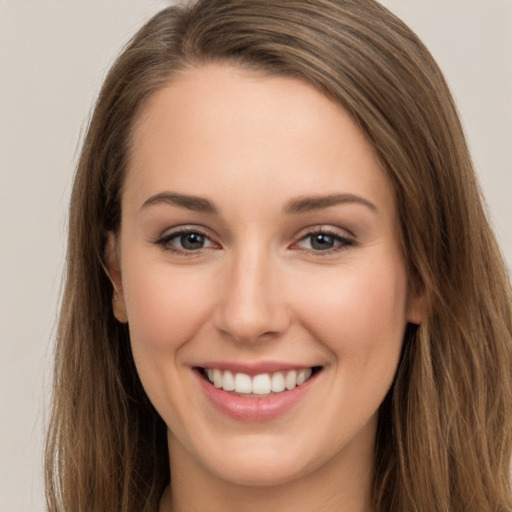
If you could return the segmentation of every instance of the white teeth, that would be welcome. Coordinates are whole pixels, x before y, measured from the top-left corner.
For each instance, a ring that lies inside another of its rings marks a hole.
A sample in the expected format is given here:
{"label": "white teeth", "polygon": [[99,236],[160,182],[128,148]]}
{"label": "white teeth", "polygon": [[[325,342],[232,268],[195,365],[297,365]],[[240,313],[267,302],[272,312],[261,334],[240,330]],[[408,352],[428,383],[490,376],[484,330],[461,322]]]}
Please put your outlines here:
{"label": "white teeth", "polygon": [[284,391],[285,387],[285,379],[283,373],[279,372],[277,372],[272,376],[271,383],[271,388],[272,392],[280,392]]}
{"label": "white teeth", "polygon": [[213,376],[213,380],[214,386],[218,388],[222,388],[223,386],[223,376],[220,370],[216,369],[214,369]]}
{"label": "white teeth", "polygon": [[223,384],[222,388],[226,391],[231,391],[235,390],[234,376],[233,375],[230,371],[225,371],[223,377]]}
{"label": "white teeth", "polygon": [[206,369],[206,374],[210,382],[216,387],[228,391],[244,394],[265,395],[282,392],[286,390],[291,390],[307,381],[312,376],[312,369],[308,368],[297,371],[293,370],[285,372],[276,372],[272,374],[265,373],[256,375],[252,377],[243,373],[236,373],[235,375],[230,371],[224,371],[217,369]]}
{"label": "white teeth", "polygon": [[252,381],[250,376],[242,373],[236,373],[234,380],[234,385],[236,393],[252,393]]}
{"label": "white teeth", "polygon": [[261,374],[255,376],[252,380],[252,392],[255,394],[261,394],[259,395],[269,394],[271,390],[271,382],[269,374]]}
{"label": "white teeth", "polygon": [[297,377],[297,384],[298,386],[302,384],[307,380],[308,380],[312,373],[312,368],[307,368],[309,369],[304,369],[299,371]]}
{"label": "white teeth", "polygon": [[285,378],[285,383],[286,389],[291,390],[295,388],[297,384],[297,372],[295,371],[292,371],[288,372]]}

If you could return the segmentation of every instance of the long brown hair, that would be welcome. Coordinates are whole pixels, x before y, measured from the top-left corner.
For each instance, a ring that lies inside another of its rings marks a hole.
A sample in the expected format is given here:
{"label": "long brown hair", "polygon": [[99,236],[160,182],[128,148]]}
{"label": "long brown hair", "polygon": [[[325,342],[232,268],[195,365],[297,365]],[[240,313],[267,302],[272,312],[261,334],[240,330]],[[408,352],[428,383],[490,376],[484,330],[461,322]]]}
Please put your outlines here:
{"label": "long brown hair", "polygon": [[110,310],[113,290],[104,265],[106,232],[118,230],[120,219],[120,194],[130,149],[132,126],[148,98],[167,83],[178,70],[211,62],[227,62],[272,74],[295,77],[309,83],[347,109],[375,148],[395,188],[400,219],[401,234],[411,285],[425,294],[429,316],[421,325],[408,328],[395,381],[380,410],[373,479],[374,511],[469,512],[512,511],[509,471],[512,448],[512,316],[510,282],[486,216],[456,109],[443,77],[427,49],[405,25],[374,0],[200,0],[185,6],[166,8],[146,24],[124,50],[109,73],[96,105],[80,158],[71,199],[66,281],[57,340],[52,416],[46,448],[47,501],[50,512],[154,511],[169,479],[166,428],[143,392],[133,363],[127,327],[116,322]]}

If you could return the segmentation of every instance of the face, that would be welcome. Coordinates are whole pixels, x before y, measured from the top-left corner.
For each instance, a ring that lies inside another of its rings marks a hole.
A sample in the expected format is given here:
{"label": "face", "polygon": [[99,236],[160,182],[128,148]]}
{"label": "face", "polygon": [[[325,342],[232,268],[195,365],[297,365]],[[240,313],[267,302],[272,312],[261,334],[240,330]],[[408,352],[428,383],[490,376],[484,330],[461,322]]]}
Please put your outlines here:
{"label": "face", "polygon": [[113,308],[119,321],[128,321],[135,363],[145,390],[168,427],[171,463],[198,467],[227,481],[258,485],[290,481],[321,470],[370,464],[378,409],[394,378],[407,322],[419,322],[417,299],[409,296],[407,276],[398,238],[397,215],[393,190],[373,150],[349,115],[339,106],[309,86],[292,78],[266,76],[228,66],[213,65],[184,71],[151,98],[135,127],[132,156],[122,194],[122,220],[120,232],[109,239],[110,268],[119,292]]}

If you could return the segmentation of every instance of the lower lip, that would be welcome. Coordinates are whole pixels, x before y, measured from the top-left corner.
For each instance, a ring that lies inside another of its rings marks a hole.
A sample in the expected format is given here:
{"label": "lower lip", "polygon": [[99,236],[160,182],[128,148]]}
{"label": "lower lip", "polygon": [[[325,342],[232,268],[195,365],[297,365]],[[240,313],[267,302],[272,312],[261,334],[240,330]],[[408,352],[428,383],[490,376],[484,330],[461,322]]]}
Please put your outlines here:
{"label": "lower lip", "polygon": [[254,397],[242,397],[223,390],[216,387],[204,378],[196,371],[197,377],[205,394],[209,400],[219,412],[232,418],[240,421],[257,422],[269,421],[283,415],[291,409],[303,399],[313,383],[316,379],[318,374],[313,375],[304,383],[296,388],[260,398]]}

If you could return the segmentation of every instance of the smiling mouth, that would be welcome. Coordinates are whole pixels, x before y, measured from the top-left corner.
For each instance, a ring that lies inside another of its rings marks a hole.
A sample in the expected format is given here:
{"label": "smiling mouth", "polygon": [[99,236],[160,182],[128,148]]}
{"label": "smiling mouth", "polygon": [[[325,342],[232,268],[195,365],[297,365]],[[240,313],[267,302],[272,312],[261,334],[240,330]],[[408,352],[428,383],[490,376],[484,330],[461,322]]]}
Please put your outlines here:
{"label": "smiling mouth", "polygon": [[235,373],[228,370],[224,370],[213,368],[197,368],[202,377],[217,388],[244,397],[248,397],[259,398],[273,395],[292,390],[302,385],[306,382],[314,375],[321,371],[322,367],[317,366],[296,370],[280,371],[269,373],[263,373],[252,376],[244,373],[239,372]]}

